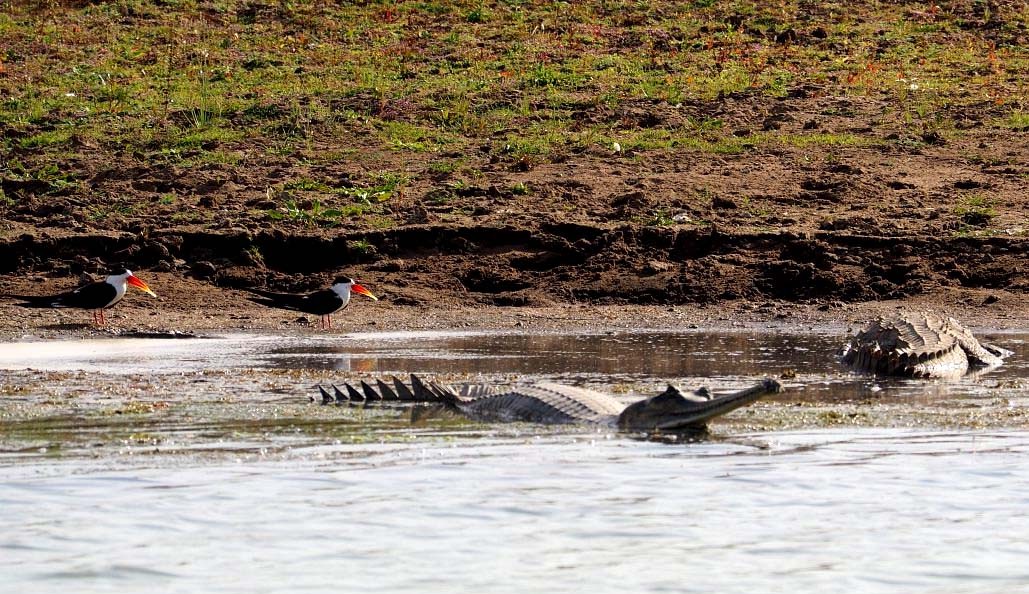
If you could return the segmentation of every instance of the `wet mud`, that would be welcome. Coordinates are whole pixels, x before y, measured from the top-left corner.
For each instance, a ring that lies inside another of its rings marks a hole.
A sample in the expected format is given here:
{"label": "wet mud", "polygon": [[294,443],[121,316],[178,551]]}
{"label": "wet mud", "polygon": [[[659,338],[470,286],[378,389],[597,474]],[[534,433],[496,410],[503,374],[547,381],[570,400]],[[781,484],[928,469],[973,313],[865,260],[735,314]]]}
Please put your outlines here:
{"label": "wet mud", "polygon": [[737,390],[761,376],[780,377],[788,390],[714,421],[709,440],[763,432],[854,428],[1028,430],[1029,334],[997,333],[992,339],[1016,352],[1007,364],[988,373],[947,381],[889,379],[847,372],[835,361],[836,333],[731,331],[645,332],[608,331],[573,334],[469,331],[355,333],[314,339],[302,334],[263,335],[243,334],[179,340],[122,338],[6,343],[0,349],[0,407],[6,428],[0,450],[9,463],[36,457],[120,457],[129,454],[167,458],[267,453],[327,443],[434,441],[531,434],[615,435],[610,428],[480,424],[456,416],[412,406],[323,405],[316,386],[417,372],[452,383],[475,382],[505,383],[544,380],[588,386],[629,402],[660,392],[670,382],[691,390],[704,385],[717,393]]}

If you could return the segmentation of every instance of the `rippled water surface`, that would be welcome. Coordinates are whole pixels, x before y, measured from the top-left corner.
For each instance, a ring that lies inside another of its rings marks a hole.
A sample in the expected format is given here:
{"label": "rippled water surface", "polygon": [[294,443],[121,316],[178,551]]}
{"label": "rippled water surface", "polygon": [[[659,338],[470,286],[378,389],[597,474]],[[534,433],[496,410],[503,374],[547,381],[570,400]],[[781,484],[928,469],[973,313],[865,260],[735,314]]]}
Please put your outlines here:
{"label": "rippled water surface", "polygon": [[[1025,429],[1028,335],[1006,333],[993,338],[1017,354],[1000,370],[951,382],[887,381],[841,372],[831,356],[840,341],[833,333],[641,333],[565,336],[471,333],[326,336],[243,336],[177,340],[109,340],[0,344],[0,592],[629,592],[1029,592],[1029,433]],[[612,390],[628,402],[668,381],[726,390],[791,369],[790,393],[738,412],[713,427],[711,439],[689,443],[658,442],[596,428],[474,424],[452,417],[413,420],[407,410],[324,406],[309,402],[315,383],[409,372],[504,380],[514,375],[552,378]]]}

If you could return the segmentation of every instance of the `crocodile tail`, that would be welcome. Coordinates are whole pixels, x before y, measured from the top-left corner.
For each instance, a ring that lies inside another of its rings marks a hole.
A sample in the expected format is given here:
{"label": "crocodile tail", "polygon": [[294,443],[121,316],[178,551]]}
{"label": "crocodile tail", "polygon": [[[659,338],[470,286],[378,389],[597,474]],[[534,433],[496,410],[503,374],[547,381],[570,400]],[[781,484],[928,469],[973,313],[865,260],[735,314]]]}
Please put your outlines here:
{"label": "crocodile tail", "polygon": [[451,387],[436,381],[425,381],[416,375],[411,373],[411,384],[412,390],[419,401],[430,402],[439,402],[450,405],[457,406],[461,401],[459,396]]}
{"label": "crocodile tail", "polygon": [[378,391],[383,400],[401,400],[398,394],[386,383],[380,379],[376,379]]}
{"label": "crocodile tail", "polygon": [[347,399],[350,401],[362,402],[365,401],[365,397],[363,393],[359,391],[353,386],[348,383],[344,384],[347,394]]}
{"label": "crocodile tail", "polygon": [[365,400],[369,402],[379,400],[385,400],[385,395],[379,393],[366,382],[362,380],[360,384],[362,391],[365,397]]}
{"label": "crocodile tail", "polygon": [[401,379],[394,376],[393,378],[394,386],[398,395],[401,400],[410,401],[417,401],[418,399],[416,395],[412,391],[411,387],[404,383]]}
{"label": "crocodile tail", "polygon": [[1011,356],[1015,353],[1013,351],[991,344],[985,343],[981,343],[981,345],[984,349],[998,358],[1003,359]]}
{"label": "crocodile tail", "polygon": [[412,373],[409,385],[396,378],[392,378],[394,383],[392,388],[385,382],[377,379],[375,387],[365,381],[360,381],[356,386],[349,383],[344,383],[345,394],[336,387],[336,402],[372,402],[376,401],[401,402],[439,403],[455,407],[461,403],[461,398],[455,390],[449,386],[435,381],[427,381]]}

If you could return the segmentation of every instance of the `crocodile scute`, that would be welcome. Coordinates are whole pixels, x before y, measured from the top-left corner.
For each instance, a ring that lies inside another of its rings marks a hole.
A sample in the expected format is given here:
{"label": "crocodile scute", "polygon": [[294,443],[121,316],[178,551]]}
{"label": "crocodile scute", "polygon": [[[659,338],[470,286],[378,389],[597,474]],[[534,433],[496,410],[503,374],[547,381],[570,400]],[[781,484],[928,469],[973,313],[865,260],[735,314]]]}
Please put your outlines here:
{"label": "crocodile scute", "polygon": [[894,376],[926,378],[960,377],[972,369],[998,367],[1011,352],[996,346],[980,343],[971,332],[953,318],[929,312],[901,312],[874,319],[843,348],[840,359],[841,363],[857,371]]}

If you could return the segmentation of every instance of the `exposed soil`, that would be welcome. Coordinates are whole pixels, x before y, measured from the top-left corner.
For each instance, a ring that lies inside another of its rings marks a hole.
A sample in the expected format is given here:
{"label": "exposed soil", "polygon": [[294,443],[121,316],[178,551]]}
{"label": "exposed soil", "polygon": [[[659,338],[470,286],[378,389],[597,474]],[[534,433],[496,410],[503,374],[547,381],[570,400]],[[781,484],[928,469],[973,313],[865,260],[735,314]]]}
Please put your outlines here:
{"label": "exposed soil", "polygon": [[[164,311],[196,310],[201,318],[224,315],[246,303],[239,293],[214,290],[255,286],[301,291],[323,286],[343,271],[385,296],[385,305],[440,307],[492,305],[541,307],[566,304],[620,304],[663,305],[784,302],[833,308],[845,303],[916,298],[940,308],[983,305],[1001,312],[1024,311],[1029,291],[1026,206],[1029,141],[1021,134],[1007,139],[992,137],[902,154],[883,154],[877,149],[847,149],[830,163],[794,150],[717,157],[698,155],[588,155],[518,173],[496,166],[481,186],[466,189],[443,208],[431,207],[415,196],[429,188],[410,188],[395,208],[412,222],[389,230],[294,228],[246,218],[244,206],[264,183],[263,171],[211,171],[208,183],[189,179],[198,200],[215,199],[219,226],[177,225],[159,211],[126,218],[110,230],[77,226],[61,214],[73,200],[28,201],[6,220],[0,244],[0,292],[33,293],[49,289],[26,278],[40,276],[55,280],[54,287],[66,288],[117,263],[127,265],[153,281]],[[154,194],[137,182],[142,179],[182,180],[174,170],[122,168],[116,176],[98,162],[96,182],[136,202],[149,203]],[[980,224],[961,213],[962,187],[989,193],[994,206],[986,234],[967,232]],[[972,150],[990,152],[1010,166],[973,165],[958,156]],[[708,188],[715,197],[703,209],[679,197],[695,188]],[[783,101],[792,111],[812,111],[816,98]],[[630,220],[666,212],[670,223],[658,226]],[[518,181],[534,190],[525,196],[500,191]],[[20,318],[12,309],[3,304],[3,325]],[[746,119],[748,108],[726,104],[734,117]],[[226,193],[223,181],[239,178],[236,191]],[[372,310],[389,317],[381,305]]]}
{"label": "exposed soil", "polygon": [[[47,291],[32,279],[43,276],[62,289],[121,264],[140,273],[162,297],[147,324],[186,328],[276,325],[290,314],[261,313],[234,290],[254,286],[301,291],[322,287],[340,273],[350,274],[385,298],[379,305],[358,304],[348,315],[362,322],[422,324],[425,310],[456,323],[481,306],[561,307],[583,305],[711,306],[714,317],[754,310],[768,315],[844,311],[844,305],[902,299],[949,311],[966,307],[969,317],[1007,322],[1008,316],[1024,317],[1029,299],[1029,131],[992,125],[1010,109],[990,101],[941,107],[955,127],[942,134],[905,125],[893,97],[833,93],[832,85],[796,84],[782,98],[749,91],[678,103],[630,98],[609,109],[590,101],[570,119],[620,130],[682,130],[689,122],[714,119],[742,140],[767,132],[784,141],[750,144],[738,154],[680,148],[636,152],[603,148],[561,149],[541,160],[507,158],[489,141],[477,152],[457,154],[370,149],[332,162],[312,158],[335,148],[335,137],[312,136],[296,155],[276,156],[260,140],[234,141],[220,148],[247,156],[244,162],[184,167],[108,143],[72,138],[72,158],[9,144],[5,155],[30,167],[42,159],[83,182],[67,193],[48,181],[10,174],[0,179],[9,202],[0,212],[0,292],[29,293]],[[380,218],[368,217],[326,227],[313,220],[270,220],[267,213],[283,205],[269,190],[290,179],[335,180],[341,187],[374,171],[402,172],[409,181],[383,205]],[[0,303],[0,326],[7,335],[73,318],[53,312],[20,312]],[[840,145],[788,141],[813,133],[860,139]],[[432,166],[439,161],[459,158],[473,178]],[[47,129],[0,124],[10,139]],[[359,95],[340,98],[348,109],[362,111]],[[351,143],[360,148],[370,132],[357,126]],[[145,302],[135,296],[119,309],[128,313]],[[373,99],[367,109],[380,112],[388,106]]]}

